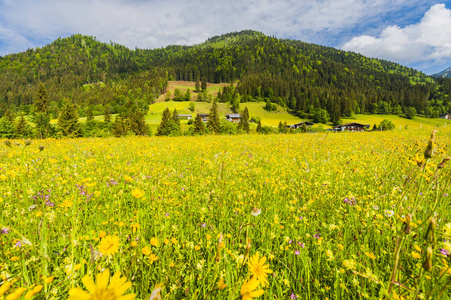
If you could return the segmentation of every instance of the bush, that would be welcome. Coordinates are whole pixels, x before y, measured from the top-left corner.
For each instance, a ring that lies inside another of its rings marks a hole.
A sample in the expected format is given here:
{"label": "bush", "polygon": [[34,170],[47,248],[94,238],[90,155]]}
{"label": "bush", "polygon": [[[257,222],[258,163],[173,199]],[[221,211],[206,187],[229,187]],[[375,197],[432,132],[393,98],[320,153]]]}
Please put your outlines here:
{"label": "bush", "polygon": [[384,119],[379,125],[379,129],[384,131],[388,130],[392,130],[396,127],[395,126],[390,120]]}

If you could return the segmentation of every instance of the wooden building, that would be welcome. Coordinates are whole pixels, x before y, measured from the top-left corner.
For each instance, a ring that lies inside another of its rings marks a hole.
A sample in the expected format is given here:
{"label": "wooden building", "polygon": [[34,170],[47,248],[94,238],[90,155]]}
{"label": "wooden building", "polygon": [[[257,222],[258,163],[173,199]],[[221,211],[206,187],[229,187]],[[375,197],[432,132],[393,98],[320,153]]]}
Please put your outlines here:
{"label": "wooden building", "polygon": [[443,115],[438,116],[443,119],[451,120],[451,114],[445,114]]}
{"label": "wooden building", "polygon": [[370,125],[366,125],[358,123],[345,123],[347,124],[338,125],[333,127],[333,130],[336,131],[363,131],[366,129],[367,131],[370,127]]}
{"label": "wooden building", "polygon": [[306,127],[310,127],[314,125],[314,123],[306,121],[303,122],[290,125],[288,125],[289,128],[296,129],[301,128],[304,124]]}
{"label": "wooden building", "polygon": [[203,122],[208,122],[209,118],[209,114],[199,114],[199,115],[202,119]]}
{"label": "wooden building", "polygon": [[190,114],[179,114],[178,117],[180,119],[186,119],[190,120],[192,117],[192,115]]}
{"label": "wooden building", "polygon": [[240,121],[241,115],[239,114],[226,114],[226,121],[237,123]]}

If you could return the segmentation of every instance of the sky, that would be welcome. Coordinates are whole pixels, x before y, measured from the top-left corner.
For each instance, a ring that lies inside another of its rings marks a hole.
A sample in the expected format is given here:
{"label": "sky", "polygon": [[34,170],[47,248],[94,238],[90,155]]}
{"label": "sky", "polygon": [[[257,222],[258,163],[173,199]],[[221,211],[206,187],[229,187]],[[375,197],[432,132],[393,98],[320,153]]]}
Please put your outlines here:
{"label": "sky", "polygon": [[428,74],[433,74],[451,66],[451,1],[421,0],[220,0],[77,0],[0,0],[0,56],[24,51],[30,48],[41,47],[60,37],[66,37],[77,33],[93,36],[104,42],[112,41],[126,46],[132,49],[136,47],[150,49],[174,44],[181,45],[191,45],[198,44],[213,36],[248,29],[259,31],[269,36],[294,39],[360,53],[370,57],[385,59],[420,70]]}

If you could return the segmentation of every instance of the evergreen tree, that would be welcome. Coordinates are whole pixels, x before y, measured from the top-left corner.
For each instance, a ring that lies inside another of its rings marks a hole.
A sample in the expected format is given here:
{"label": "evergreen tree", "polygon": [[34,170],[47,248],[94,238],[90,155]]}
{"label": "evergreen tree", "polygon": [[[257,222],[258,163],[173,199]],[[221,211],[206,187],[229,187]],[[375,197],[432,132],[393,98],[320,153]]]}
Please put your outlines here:
{"label": "evergreen tree", "polygon": [[201,134],[205,133],[205,126],[202,120],[202,119],[198,113],[195,118],[194,127],[194,134]]}
{"label": "evergreen tree", "polygon": [[248,133],[250,132],[249,117],[249,113],[247,108],[246,106],[241,116],[238,126],[239,128]]}
{"label": "evergreen tree", "polygon": [[58,126],[64,136],[78,136],[80,132],[80,126],[78,122],[77,110],[74,104],[70,100],[66,99],[65,103],[61,110],[59,114],[58,121]]}
{"label": "evergreen tree", "polygon": [[174,128],[176,132],[173,132],[179,134],[181,131],[181,127],[180,120],[178,116],[178,113],[176,109],[174,109],[172,116],[172,121],[174,125]]}
{"label": "evergreen tree", "polygon": [[104,106],[104,122],[108,122],[107,123],[111,122],[111,116],[110,112],[109,105],[107,102]]}
{"label": "evergreen tree", "polygon": [[145,121],[145,116],[138,108],[133,114],[131,118],[131,130],[137,135],[147,135],[149,130],[148,126]]}
{"label": "evergreen tree", "polygon": [[48,109],[48,98],[47,93],[45,87],[41,84],[38,91],[36,101],[34,102],[35,112],[38,113],[47,113]]}
{"label": "evergreen tree", "polygon": [[86,117],[86,122],[92,121],[94,118],[92,108],[90,105],[87,110]]}
{"label": "evergreen tree", "polygon": [[188,88],[185,93],[184,100],[185,101],[190,101],[191,99],[191,93],[189,88]]}
{"label": "evergreen tree", "polygon": [[170,134],[171,126],[171,115],[170,111],[168,107],[167,106],[162,115],[162,119],[157,129],[157,131],[156,135],[159,136],[169,135]]}
{"label": "evergreen tree", "polygon": [[201,89],[202,91],[206,91],[207,89],[207,81],[206,77],[203,77],[202,80],[201,85]]}
{"label": "evergreen tree", "polygon": [[35,125],[36,135],[41,139],[45,138],[49,135],[51,130],[50,121],[50,115],[48,112],[48,104],[47,93],[42,83],[38,91],[37,96],[34,102],[34,110],[32,116],[32,120]]}
{"label": "evergreen tree", "polygon": [[112,128],[113,134],[116,137],[120,137],[126,134],[127,131],[124,131],[124,126],[125,126],[122,114],[117,114]]}
{"label": "evergreen tree", "polygon": [[208,128],[210,132],[212,132],[216,134],[219,134],[220,132],[220,123],[218,111],[217,102],[215,101],[214,100],[212,106],[210,110],[209,117],[207,124],[207,128]]}
{"label": "evergreen tree", "polygon": [[260,133],[262,129],[261,120],[259,120],[256,130],[257,133]]}
{"label": "evergreen tree", "polygon": [[28,137],[30,134],[30,129],[27,120],[25,119],[23,114],[22,113],[20,117],[15,124],[14,131],[16,137],[23,138]]}
{"label": "evergreen tree", "polygon": [[200,92],[201,90],[201,88],[199,80],[197,78],[195,85],[195,92]]}
{"label": "evergreen tree", "polygon": [[5,112],[5,113],[3,117],[5,120],[11,123],[13,123],[15,119],[15,117],[11,110],[9,109],[8,108]]}

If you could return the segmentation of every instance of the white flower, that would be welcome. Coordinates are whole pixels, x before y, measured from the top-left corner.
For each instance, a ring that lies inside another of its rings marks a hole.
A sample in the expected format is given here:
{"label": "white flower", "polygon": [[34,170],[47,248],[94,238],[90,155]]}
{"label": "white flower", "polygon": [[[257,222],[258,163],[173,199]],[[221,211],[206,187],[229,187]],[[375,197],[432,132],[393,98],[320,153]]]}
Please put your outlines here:
{"label": "white flower", "polygon": [[390,217],[392,217],[394,215],[394,211],[390,210],[385,210],[385,216]]}
{"label": "white flower", "polygon": [[253,216],[257,216],[261,214],[261,209],[257,208],[253,208],[252,212],[251,213]]}

